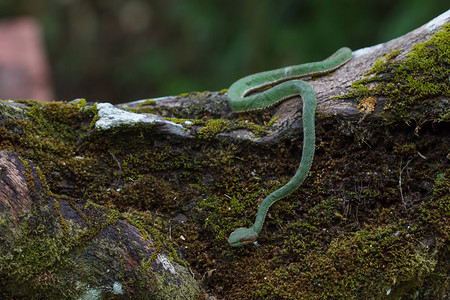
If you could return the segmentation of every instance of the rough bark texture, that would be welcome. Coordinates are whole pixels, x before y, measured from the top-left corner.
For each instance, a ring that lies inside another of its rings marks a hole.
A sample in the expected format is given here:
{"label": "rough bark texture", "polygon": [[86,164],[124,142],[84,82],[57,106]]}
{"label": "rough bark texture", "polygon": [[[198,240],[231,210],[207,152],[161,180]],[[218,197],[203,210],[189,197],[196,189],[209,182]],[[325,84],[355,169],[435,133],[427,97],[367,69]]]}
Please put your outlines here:
{"label": "rough bark texture", "polygon": [[[82,200],[54,194],[49,191],[45,181],[36,165],[9,151],[0,151],[0,213],[2,224],[2,242],[8,245],[21,245],[27,259],[34,260],[44,255],[41,251],[48,251],[54,255],[50,268],[43,266],[38,262],[33,266],[44,274],[38,274],[39,280],[36,285],[14,287],[7,278],[0,287],[7,289],[18,290],[25,295],[35,293],[36,298],[49,298],[72,297],[78,294],[97,296],[101,294],[120,295],[125,294],[129,297],[156,299],[193,298],[200,290],[198,284],[186,268],[162,254],[152,237],[146,236],[123,215],[119,217],[117,212]],[[13,258],[20,249],[6,249],[8,256],[1,257],[2,269],[9,269],[8,263],[13,264],[19,282],[22,276],[27,278],[32,271]],[[37,227],[46,234],[38,240],[44,244],[55,239],[65,243],[48,243],[49,249],[38,248],[33,249],[22,240],[28,230],[37,234]],[[55,281],[61,281],[57,290],[45,290],[45,286]],[[58,255],[64,256],[64,259],[56,257]],[[62,260],[67,265],[60,265]],[[25,222],[29,228],[24,227]],[[38,286],[40,283],[44,288]]]}
{"label": "rough bark texture", "polygon": [[[438,31],[442,28],[442,24],[447,23],[450,19],[449,13],[447,12],[434,20],[407,34],[385,43],[355,51],[352,60],[334,72],[332,76],[322,76],[313,80],[304,79],[314,87],[318,100],[317,110],[325,114],[337,114],[345,118],[356,118],[361,115],[355,99],[339,99],[334,97],[348,93],[351,88],[353,82],[364,77],[364,74],[371,70],[375,62],[395,50],[402,51],[397,60],[403,60],[410,51],[414,45],[425,42]],[[228,118],[232,117],[232,112],[228,106],[225,92],[207,92],[205,93],[194,93],[183,95],[158,98],[152,102],[146,99],[118,105],[118,107],[129,107],[134,108],[140,105],[146,104],[160,112],[164,116],[182,115],[186,117],[199,116],[199,113],[207,113],[222,118]],[[301,130],[301,116],[302,106],[301,99],[297,97],[284,102],[273,111],[273,118],[279,117],[277,121],[272,127],[270,134],[262,139],[260,143],[275,143],[288,132]],[[374,114],[378,114],[383,111],[385,99],[381,98],[376,105]],[[241,131],[231,136],[243,138],[248,137],[253,139],[254,135],[249,132]]]}
{"label": "rough bark texture", "polygon": [[[31,101],[0,102],[0,288],[0,296],[11,298],[62,299],[88,294],[94,297],[160,299],[304,299],[381,299],[385,297],[435,299],[448,297],[450,211],[449,127],[448,35],[450,11],[430,23],[402,37],[384,44],[356,51],[353,60],[331,75],[309,80],[318,94],[317,137],[314,163],[304,184],[294,193],[272,206],[257,243],[240,248],[230,248],[225,241],[232,230],[253,223],[260,198],[285,184],[296,171],[301,154],[301,100],[293,99],[267,111],[237,115],[228,108],[224,92],[195,93],[118,105],[128,111],[106,104],[86,104],[82,99],[68,103],[43,103]],[[431,76],[422,70],[407,80],[394,74],[426,61]],[[408,62],[411,47],[425,41],[431,41],[415,52],[420,61]],[[378,63],[374,74],[365,76],[377,59],[387,55],[385,63]],[[363,78],[368,78],[351,89],[350,85]],[[345,100],[332,98],[349,92]]]}

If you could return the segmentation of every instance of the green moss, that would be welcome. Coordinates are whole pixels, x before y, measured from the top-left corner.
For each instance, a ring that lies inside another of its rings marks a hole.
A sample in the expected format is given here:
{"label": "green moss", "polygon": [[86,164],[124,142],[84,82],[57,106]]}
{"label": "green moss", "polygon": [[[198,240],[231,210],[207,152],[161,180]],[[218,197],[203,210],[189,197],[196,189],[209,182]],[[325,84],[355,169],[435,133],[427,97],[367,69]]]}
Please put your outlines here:
{"label": "green moss", "polygon": [[[255,155],[240,156],[240,147],[233,145],[228,145],[218,150],[211,150],[203,155],[204,167],[220,170],[212,186],[208,188],[209,192],[197,205],[195,211],[201,215],[201,227],[210,238],[215,241],[215,245],[220,249],[226,246],[226,241],[229,235],[234,229],[244,226],[251,226],[259,205],[263,198],[280,187],[290,179],[290,174],[284,175],[280,174],[282,169],[289,169],[286,164],[278,162],[268,162]],[[280,214],[284,215],[297,204],[288,196],[283,203],[277,204],[282,206]],[[278,174],[276,179],[267,176],[274,173],[274,169],[278,169]],[[272,210],[270,216],[278,218],[278,213]],[[268,218],[267,222],[272,221]]]}
{"label": "green moss", "polygon": [[[103,195],[98,195],[97,199],[98,203],[113,204],[120,207],[130,206],[140,210],[152,210],[156,208],[160,211],[166,212],[179,206],[182,199],[175,186],[170,182],[163,179],[152,176],[142,176],[144,177],[134,179],[128,184],[119,190],[118,191],[114,190],[104,191]],[[126,178],[131,180],[131,176]]]}
{"label": "green moss", "polygon": [[19,119],[23,119],[24,116],[21,108],[9,105],[6,105],[2,103],[7,103],[6,101],[0,100],[0,119],[14,119],[18,120]]}
{"label": "green moss", "polygon": [[[395,58],[400,54],[400,50],[395,50],[382,59],[378,59],[371,70],[365,75],[372,75],[371,77],[367,77],[353,83],[351,92],[339,98],[355,98],[360,101],[369,97],[386,98],[385,110],[384,114],[388,119],[390,114],[394,119],[406,122],[415,121],[418,126],[427,120],[444,120],[448,118],[449,110],[447,101],[439,97],[450,97],[450,83],[448,79],[450,75],[450,71],[448,67],[450,54],[450,46],[448,42],[450,38],[450,24],[444,24],[443,29],[426,42],[415,45],[404,61],[396,61]],[[367,83],[376,83],[376,87],[368,88]]]}
{"label": "green moss", "polygon": [[[30,260],[23,261],[17,273],[17,278],[10,274],[18,265],[15,261],[21,257],[13,253],[13,258],[7,251],[19,243],[9,244],[0,255],[2,259],[10,259],[11,268],[0,270],[3,278],[0,285],[13,294],[19,291],[22,284],[32,281],[28,289],[20,290],[32,298],[48,290],[55,289],[46,295],[51,298],[77,296],[82,293],[82,289],[77,289],[71,280],[72,286],[62,293],[59,286],[64,286],[61,278],[73,278],[66,274],[75,274],[71,265],[65,262],[72,262],[72,249],[82,249],[95,242],[99,232],[116,223],[121,215],[117,209],[101,207],[90,200],[99,200],[108,206],[114,207],[115,194],[122,199],[116,204],[125,210],[134,206],[147,210],[155,206],[156,210],[166,211],[175,208],[188,194],[179,198],[170,191],[176,191],[176,186],[169,184],[160,177],[147,176],[146,172],[158,172],[166,170],[184,169],[184,180],[189,181],[190,171],[199,169],[199,162],[185,155],[178,155],[166,147],[155,149],[151,151],[138,151],[152,143],[150,136],[154,131],[146,127],[118,128],[116,135],[111,131],[106,135],[102,132],[90,132],[89,127],[80,125],[94,123],[97,115],[96,108],[62,103],[25,102],[30,106],[25,120],[8,120],[8,127],[1,127],[1,146],[9,145],[9,150],[20,153],[38,163],[43,169],[32,170],[27,160],[22,160],[26,170],[25,174],[31,193],[38,195],[40,205],[31,215],[34,219],[37,211],[45,210],[52,217],[58,236],[45,236],[45,228],[35,229],[43,232],[42,238],[38,235],[32,237],[25,233],[23,240],[30,239],[28,249],[35,248],[35,252],[26,251],[30,254]],[[145,218],[145,230],[152,238],[154,245],[164,245],[164,249],[169,249],[168,258],[187,266],[186,262],[180,259],[176,250],[167,238],[166,227],[159,229],[154,228],[155,218]],[[83,207],[76,205],[70,197],[53,193],[54,189],[58,190],[59,180],[68,180],[72,186],[80,188],[70,192],[71,196],[82,191],[87,204]],[[64,218],[61,213],[62,201],[66,201],[85,221],[86,227],[80,228]],[[60,256],[64,254],[61,265],[55,263],[46,270],[44,265],[49,264],[52,255]],[[41,179],[44,194],[39,194],[35,186],[35,176]],[[115,188],[106,193],[110,183],[109,177],[117,179]],[[35,260],[32,255],[43,255],[42,264],[34,266]],[[165,196],[166,204],[162,206],[157,195]],[[53,178],[49,187],[45,181],[45,175]],[[85,278],[83,282],[95,285],[95,281]],[[140,136],[131,143],[127,136]],[[27,272],[31,273],[21,281],[19,277]],[[54,247],[55,251],[45,251],[44,247]],[[46,201],[47,197],[52,197],[51,206]],[[0,221],[8,223],[6,217],[1,216]],[[120,188],[125,181],[132,184]],[[84,272],[78,264],[80,275]],[[48,270],[49,282],[45,281]],[[38,280],[32,276],[42,276]],[[104,194],[112,196],[109,200]],[[132,133],[123,134],[131,129]],[[36,247],[37,243],[43,247]]]}
{"label": "green moss", "polygon": [[343,233],[322,247],[305,251],[304,255],[285,260],[275,256],[271,256],[260,251],[254,255],[245,255],[240,259],[240,263],[235,266],[237,274],[245,273],[237,279],[246,286],[245,291],[234,289],[229,293],[232,298],[251,299],[261,298],[270,299],[382,299],[388,296],[398,300],[402,295],[410,295],[418,291],[426,276],[433,271],[437,263],[425,248],[416,249],[411,230],[406,230],[402,227],[386,226],[388,227],[367,228],[354,233]]}
{"label": "green moss", "polygon": [[88,133],[89,128],[83,124],[89,124],[94,116],[93,111],[84,107],[80,108],[75,104],[30,102],[26,102],[29,106],[26,111],[25,118],[15,121],[10,119],[5,122],[7,127],[3,127],[0,131],[1,136],[0,143],[1,148],[16,152],[38,163],[45,172],[55,171],[69,159],[73,159],[77,154],[78,150],[77,141]]}
{"label": "green moss", "polygon": [[[413,246],[415,242],[408,231],[401,228],[389,227],[363,230],[355,234],[333,242],[327,252],[327,257],[334,261],[336,268],[341,270],[340,275],[345,282],[339,288],[333,287],[333,281],[336,285],[339,280],[337,274],[329,278],[330,291],[325,291],[324,295],[350,296],[349,290],[356,292],[363,297],[370,297],[376,295],[389,294],[395,298],[396,294],[401,295],[403,290],[410,291],[420,286],[419,274],[425,276],[432,271],[436,263],[424,248],[418,251]],[[327,272],[326,265],[322,265],[322,272]],[[399,291],[395,290],[399,285]]]}
{"label": "green moss", "polygon": [[222,119],[214,119],[208,121],[206,126],[202,128],[198,131],[198,137],[204,139],[210,139],[217,135],[219,133],[226,132],[230,132],[232,128],[233,122],[228,120]]}
{"label": "green moss", "polygon": [[269,127],[276,123],[277,121],[281,116],[282,115],[275,117],[270,120],[266,125],[268,127]]}
{"label": "green moss", "polygon": [[29,224],[27,220],[31,220],[28,214],[20,227],[16,229],[11,227],[12,221],[3,213],[0,219],[0,229],[2,236],[0,239],[0,275],[1,273],[0,285],[7,290],[13,295],[20,296],[30,299],[57,299],[58,297],[69,298],[75,297],[81,294],[82,290],[78,290],[68,273],[80,270],[68,253],[69,248],[64,241],[64,232],[61,230],[56,230],[56,235],[49,235],[47,229],[43,223],[37,226]]}
{"label": "green moss", "polygon": [[448,240],[450,236],[450,180],[448,177],[450,170],[447,169],[446,173],[439,173],[434,182],[433,194],[430,199],[422,204],[420,210],[420,219],[425,225],[433,228],[433,231],[438,233],[440,242],[444,242]]}
{"label": "green moss", "polygon": [[72,101],[71,104],[77,106],[79,109],[87,106],[87,103],[85,98],[78,98],[80,99],[76,99],[76,101]]}
{"label": "green moss", "polygon": [[100,118],[100,116],[98,114],[97,103],[94,103],[94,104],[90,109],[93,115],[92,119],[90,123],[90,127],[91,129],[95,128],[95,124]]}
{"label": "green moss", "polygon": [[142,261],[142,270],[147,270],[156,259],[160,253],[163,253],[163,249],[168,249],[171,251],[166,254],[170,260],[182,265],[187,269],[189,269],[188,263],[184,260],[180,258],[171,240],[167,237],[167,233],[164,228],[167,228],[168,224],[162,217],[148,214],[137,211],[133,211],[133,213],[128,213],[124,214],[126,223],[127,222],[138,228],[144,240],[149,242],[149,247],[155,248],[155,250],[150,258],[147,258]]}
{"label": "green moss", "polygon": [[[67,272],[73,272],[74,277],[85,271],[81,266],[77,266],[77,271],[73,271],[75,264],[70,249],[70,228],[59,212],[59,203],[56,199],[53,203],[53,213],[50,209],[52,205],[48,202],[47,185],[44,178],[42,185],[36,181],[36,176],[41,180],[41,173],[39,169],[33,169],[26,159],[19,157],[25,168],[24,174],[29,191],[29,196],[32,200],[32,209],[23,211],[20,217],[20,224],[16,228],[8,213],[3,213],[0,217],[0,231],[2,235],[0,242],[0,272],[1,276],[0,285],[5,287],[10,294],[35,299],[47,298],[54,299],[61,297],[69,298],[78,296],[84,291],[75,286],[72,279],[66,276]],[[50,217],[54,214],[56,218]],[[42,191],[37,189],[42,187]]]}
{"label": "green moss", "polygon": [[139,178],[135,175],[139,174],[151,172],[165,171],[177,169],[182,169],[194,171],[199,170],[202,164],[196,159],[184,154],[179,150],[173,150],[169,147],[165,146],[163,147],[155,147],[152,149],[146,150],[144,149],[137,153],[128,154],[122,157],[122,174],[128,181],[134,181]]}
{"label": "green moss", "polygon": [[[293,299],[299,296],[298,291],[315,293],[315,298],[327,298],[331,297],[346,298],[353,298],[356,294],[360,298],[380,298],[389,294],[395,298],[407,291],[409,293],[419,286],[421,282],[419,275],[425,276],[431,272],[436,263],[427,253],[424,249],[416,251],[413,246],[414,242],[406,231],[398,228],[388,227],[386,228],[368,229],[333,240],[326,252],[317,251],[307,254],[302,265],[314,264],[314,270],[302,269],[300,265],[293,264],[283,271],[294,275],[304,287],[298,286],[294,289],[287,290],[293,297],[288,298]],[[298,271],[288,272],[296,267]],[[276,281],[273,286],[278,286]]]}
{"label": "green moss", "polygon": [[[28,214],[22,217],[19,230],[14,228],[12,220],[6,215],[2,214],[0,218],[0,231],[2,235],[0,242],[0,287],[4,288],[8,295],[22,296],[28,299],[53,299],[78,297],[89,287],[99,286],[97,280],[103,278],[107,268],[114,268],[114,264],[124,264],[120,259],[121,255],[115,252],[101,239],[97,238],[99,233],[109,226],[115,224],[120,216],[119,211],[112,209],[107,209],[89,201],[80,209],[69,197],[52,193],[49,189],[42,173],[39,168],[32,168],[26,159],[21,159],[25,169],[24,173],[31,196],[36,204]],[[155,218],[147,219],[145,225],[138,218],[128,213],[126,219],[142,231],[144,239],[151,241],[147,232],[151,233],[152,246],[160,250],[163,242],[166,249],[170,250],[169,257],[173,260],[187,264],[179,258],[177,253],[166,237],[155,226]],[[86,223],[82,228],[70,221],[64,219],[60,212],[60,203],[63,199],[82,216]],[[83,256],[79,257],[79,251],[84,251],[88,248],[85,253],[108,253],[105,257],[95,258],[100,260],[114,257],[114,263],[109,261],[97,269],[91,270],[92,261],[84,262]],[[136,288],[140,285],[136,283],[132,288]],[[144,285],[143,289],[147,291],[148,287]],[[119,267],[124,270],[124,265]],[[80,284],[75,284],[78,279]],[[160,252],[156,250],[155,255]]]}
{"label": "green moss", "polygon": [[[191,130],[203,139],[177,140],[159,133],[147,126],[123,126],[107,132],[90,130],[89,126],[97,117],[96,109],[60,103],[47,107],[45,103],[25,102],[31,109],[30,120],[10,120],[0,127],[0,145],[34,160],[49,179],[48,194],[55,198],[54,205],[46,208],[52,215],[61,236],[70,234],[70,240],[60,239],[57,246],[77,250],[95,242],[103,222],[119,230],[116,220],[122,219],[138,228],[148,245],[157,249],[152,257],[142,257],[140,268],[126,280],[124,287],[139,287],[143,290],[169,279],[163,274],[157,278],[149,277],[148,268],[160,253],[192,270],[197,278],[201,278],[205,288],[218,297],[234,299],[265,299],[384,298],[387,292],[395,298],[411,295],[439,295],[444,293],[447,269],[434,260],[439,255],[442,260],[446,258],[445,247],[448,240],[447,172],[439,164],[447,153],[446,140],[439,134],[415,135],[394,124],[390,127],[379,121],[371,132],[352,121],[318,113],[316,156],[311,172],[300,189],[271,207],[257,245],[251,245],[237,249],[228,247],[226,240],[231,232],[238,227],[251,225],[261,199],[287,182],[296,171],[301,155],[301,141],[284,139],[277,145],[264,146],[222,139],[219,134],[244,129],[263,136],[276,119],[271,119],[273,110],[236,115],[234,120],[213,120],[211,116],[189,112],[172,121],[183,124],[188,120],[192,122]],[[87,227],[82,230],[60,216],[64,200],[86,221]],[[374,73],[360,85],[361,97],[372,97],[372,91],[366,86],[375,76],[380,83],[390,75]],[[399,173],[409,157],[416,157],[402,174],[402,185],[407,208],[405,213],[399,194]],[[59,191],[87,200],[86,206],[75,205],[66,195],[56,195]],[[377,70],[397,63],[393,56],[377,63]],[[185,222],[176,221],[177,215],[185,215]],[[100,210],[98,215],[89,215],[93,208]],[[418,150],[428,159],[416,158]],[[421,244],[430,245],[431,252]]]}
{"label": "green moss", "polygon": [[401,156],[408,157],[414,157],[417,153],[416,145],[414,143],[410,143],[404,144],[395,143],[394,148],[393,146],[394,153],[395,153]]}
{"label": "green moss", "polygon": [[185,131],[186,131],[190,129],[194,126],[202,126],[206,124],[207,122],[206,120],[202,119],[193,119],[175,118],[164,118],[175,123],[183,125]]}
{"label": "green moss", "polygon": [[94,216],[90,216],[86,219],[88,220],[87,227],[79,231],[76,236],[74,236],[70,244],[70,248],[84,246],[98,235],[102,231],[107,227],[116,223],[120,215],[118,211],[111,209],[106,209],[88,201],[87,205],[83,208],[88,210],[89,206],[93,206],[100,211],[99,213]]}
{"label": "green moss", "polygon": [[337,198],[330,198],[315,206],[307,212],[301,221],[293,222],[286,227],[286,233],[284,241],[284,251],[291,253],[296,256],[301,256],[316,249],[320,246],[317,242],[317,235],[320,234],[320,229],[329,227],[333,224],[338,223],[343,219],[342,213],[344,204],[343,199]]}
{"label": "green moss", "polygon": [[137,107],[140,108],[144,106],[151,106],[156,104],[156,100],[150,99],[146,99],[148,100],[143,101],[145,102],[139,103]]}
{"label": "green moss", "polygon": [[257,137],[261,137],[265,135],[269,132],[269,127],[273,125],[277,121],[279,117],[275,117],[269,122],[265,125],[258,125],[254,123],[247,120],[238,121],[234,121],[222,119],[212,119],[207,121],[204,127],[201,128],[197,133],[198,138],[203,139],[211,139],[215,137],[221,133],[228,133],[240,129],[244,129],[249,131],[253,133]]}
{"label": "green moss", "polygon": [[[382,73],[386,73],[388,70],[387,65],[388,63],[392,63],[397,56],[401,54],[401,51],[399,50],[394,49],[393,51],[382,58],[378,58],[373,67],[370,71],[365,74],[366,76],[372,74]],[[366,81],[366,83],[372,81],[370,80],[371,81]]]}
{"label": "green moss", "polygon": [[207,93],[210,93],[210,91],[204,91],[200,92],[193,92],[183,93],[175,97],[185,98],[188,97],[197,97],[203,95]]}
{"label": "green moss", "polygon": [[[143,270],[147,270],[150,265],[156,260],[158,254],[162,252],[162,242],[160,234],[156,234],[153,238],[150,237],[149,232],[152,228],[147,226],[141,219],[136,216],[131,215],[127,214],[126,221],[134,226],[139,229],[140,233],[142,234],[142,238],[150,243],[149,246],[156,248],[152,255],[148,260],[144,261],[142,266]],[[156,229],[152,231],[157,232]],[[150,242],[153,240],[152,244]]]}
{"label": "green moss", "polygon": [[135,108],[133,106],[133,108],[126,106],[125,106],[121,108],[131,112],[138,113],[144,113],[153,114],[160,113],[161,109],[160,108],[156,106],[157,102],[156,100],[152,99],[146,99],[146,100],[138,104]]}

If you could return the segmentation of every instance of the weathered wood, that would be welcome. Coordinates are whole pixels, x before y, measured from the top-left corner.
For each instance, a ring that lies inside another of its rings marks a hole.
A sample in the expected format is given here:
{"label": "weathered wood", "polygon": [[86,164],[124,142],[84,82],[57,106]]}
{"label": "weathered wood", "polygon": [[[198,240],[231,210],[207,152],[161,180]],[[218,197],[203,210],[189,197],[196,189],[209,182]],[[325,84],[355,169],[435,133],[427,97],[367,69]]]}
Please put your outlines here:
{"label": "weathered wood", "polygon": [[[354,51],[352,60],[337,70],[330,76],[322,76],[313,79],[305,78],[313,87],[317,95],[318,101],[317,110],[325,114],[336,114],[344,118],[358,118],[362,116],[358,108],[355,99],[338,99],[334,97],[348,93],[353,82],[362,78],[373,66],[376,60],[385,56],[395,50],[401,50],[401,55],[397,56],[397,60],[403,60],[415,44],[425,42],[435,33],[441,29],[442,25],[450,21],[450,12],[448,11],[424,25],[400,37],[384,43]],[[225,92],[206,92],[204,93],[193,93],[184,95],[163,97],[154,99],[145,99],[117,105],[117,107],[128,107],[135,108],[143,104],[152,102],[147,106],[155,109],[163,116],[170,116],[172,111],[188,116],[194,116],[200,110],[204,111],[221,118],[229,118],[234,115],[227,103]],[[249,138],[259,143],[276,143],[283,136],[290,132],[301,132],[301,116],[302,106],[301,99],[297,97],[284,102],[274,110],[273,117],[278,119],[271,128],[270,134],[260,139],[255,139],[253,134],[241,130],[234,134],[228,134],[227,137],[244,139]],[[383,111],[384,99],[378,99],[374,112],[376,114]]]}

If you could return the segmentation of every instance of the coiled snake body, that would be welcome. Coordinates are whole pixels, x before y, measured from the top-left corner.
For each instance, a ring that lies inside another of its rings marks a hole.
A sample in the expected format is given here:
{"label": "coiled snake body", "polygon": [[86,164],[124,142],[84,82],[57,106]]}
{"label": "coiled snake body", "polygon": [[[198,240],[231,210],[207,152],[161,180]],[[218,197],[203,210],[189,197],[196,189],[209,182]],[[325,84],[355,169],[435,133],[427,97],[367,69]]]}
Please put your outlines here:
{"label": "coiled snake body", "polygon": [[255,74],[242,78],[231,85],[227,92],[229,105],[236,112],[240,112],[263,109],[290,98],[300,95],[303,100],[303,111],[302,115],[303,131],[303,147],[301,161],[295,174],[287,184],[267,196],[260,205],[253,226],[249,228],[239,228],[232,232],[228,239],[228,243],[232,246],[239,246],[254,242],[257,238],[262,227],[267,213],[271,205],[280,199],[290,194],[300,186],[306,177],[311,167],[315,149],[315,126],[314,122],[317,99],[313,88],[306,82],[299,78],[318,75],[330,72],[338,68],[350,60],[352,56],[352,51],[345,47],[336,51],[333,55],[322,61],[287,67]]}

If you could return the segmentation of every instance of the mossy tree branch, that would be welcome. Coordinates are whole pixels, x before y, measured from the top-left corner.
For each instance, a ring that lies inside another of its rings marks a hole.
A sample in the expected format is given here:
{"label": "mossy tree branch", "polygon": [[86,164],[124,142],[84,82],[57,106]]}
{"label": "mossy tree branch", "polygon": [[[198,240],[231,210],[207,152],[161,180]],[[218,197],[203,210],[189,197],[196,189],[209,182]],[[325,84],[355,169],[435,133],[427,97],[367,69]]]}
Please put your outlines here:
{"label": "mossy tree branch", "polygon": [[[442,30],[444,24],[450,22],[450,11],[447,12],[419,28],[400,37],[385,43],[355,51],[352,60],[328,76],[305,79],[313,86],[318,98],[318,112],[322,115],[336,114],[344,119],[365,118],[369,115],[379,116],[391,108],[398,119],[403,117],[405,122],[411,121],[411,112],[405,111],[413,109],[410,103],[415,102],[415,109],[420,110],[424,100],[427,107],[431,105],[442,106],[429,112],[426,118],[418,119],[414,117],[419,125],[422,121],[448,119],[448,112],[443,108],[448,102],[448,65],[449,47],[447,42],[450,37],[448,26],[438,37],[432,38],[436,32]],[[231,111],[226,102],[226,90],[218,92],[188,93],[177,96],[143,100],[117,105],[121,107],[127,107],[164,116],[184,119],[197,118],[202,115],[207,117],[234,120],[248,119],[251,123],[253,118],[246,114],[238,116]],[[283,136],[295,135],[301,131],[301,101],[298,97],[287,101],[272,110],[265,115],[266,124],[272,118],[278,119],[267,129],[268,135],[264,137],[256,136],[249,130],[239,130],[234,133],[227,127],[227,137],[250,139],[262,143],[275,143]],[[411,91],[399,95],[398,89]],[[415,46],[424,43],[419,47]],[[412,76],[418,80],[413,80]]]}
{"label": "mossy tree branch", "polygon": [[[109,104],[89,104],[82,100],[66,103],[42,103],[35,101],[0,101],[0,150],[0,168],[0,297],[61,298],[75,297],[91,289],[101,289],[107,298],[121,285],[125,295],[146,298],[194,298],[200,281],[203,290],[219,298],[242,299],[274,298],[295,299],[408,297],[414,295],[420,298],[448,298],[449,183],[448,92],[448,26],[449,12],[429,24],[393,41],[356,52],[352,61],[331,75],[308,79],[319,96],[316,149],[314,163],[302,188],[272,206],[258,244],[238,249],[228,247],[226,239],[232,230],[253,221],[261,197],[284,185],[296,170],[301,153],[301,103],[295,98],[267,111],[236,115],[227,107],[225,91],[190,94],[125,104],[129,111],[114,111]],[[173,276],[171,265],[179,274]]]}

